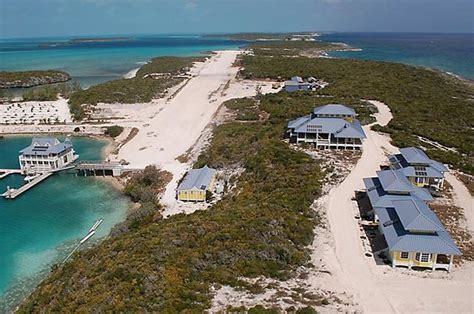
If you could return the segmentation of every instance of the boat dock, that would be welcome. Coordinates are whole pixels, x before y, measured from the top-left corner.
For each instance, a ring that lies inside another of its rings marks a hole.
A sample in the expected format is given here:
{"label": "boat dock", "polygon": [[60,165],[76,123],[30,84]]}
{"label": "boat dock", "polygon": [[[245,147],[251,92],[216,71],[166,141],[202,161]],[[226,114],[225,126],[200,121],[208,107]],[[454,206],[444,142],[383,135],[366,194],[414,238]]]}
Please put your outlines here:
{"label": "boat dock", "polygon": [[15,174],[22,174],[22,171],[19,169],[0,169],[0,179],[2,179],[8,176],[8,175]]}
{"label": "boat dock", "polygon": [[50,176],[53,175],[53,172],[46,172],[35,178],[31,180],[31,181],[17,189],[11,188],[13,189],[8,189],[4,194],[3,192],[2,196],[7,199],[13,199],[17,197],[31,188],[35,186],[46,179]]}
{"label": "boat dock", "polygon": [[80,161],[75,168],[79,174],[86,176],[90,175],[95,176],[99,175],[104,176],[110,176],[110,175],[115,177],[120,176],[124,173],[137,171],[139,169],[132,169],[124,167],[120,162],[110,161],[106,162],[102,161]]}

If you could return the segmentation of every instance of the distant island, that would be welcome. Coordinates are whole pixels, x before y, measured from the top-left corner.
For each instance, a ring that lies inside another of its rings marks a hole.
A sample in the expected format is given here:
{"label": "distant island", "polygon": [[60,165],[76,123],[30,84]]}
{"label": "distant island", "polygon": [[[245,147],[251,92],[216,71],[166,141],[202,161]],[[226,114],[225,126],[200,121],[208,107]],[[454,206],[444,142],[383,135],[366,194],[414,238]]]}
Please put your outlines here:
{"label": "distant island", "polygon": [[42,85],[65,82],[71,80],[71,76],[67,73],[62,71],[52,70],[47,70],[43,71],[20,71],[14,72],[0,71],[0,89],[17,88],[27,88]]}
{"label": "distant island", "polygon": [[315,37],[320,36],[320,33],[310,32],[295,32],[291,33],[246,33],[224,34],[216,34],[206,35],[206,37],[213,38],[227,38],[232,40],[253,41],[279,41],[283,40],[292,41],[315,41]]}
{"label": "distant island", "polygon": [[53,42],[41,44],[38,46],[41,48],[61,47],[80,44],[95,43],[100,43],[117,42],[124,41],[132,39],[132,37],[86,37],[82,38],[76,38],[63,42]]}
{"label": "distant island", "polygon": [[101,38],[77,38],[69,40],[68,43],[74,44],[77,43],[88,43],[105,42],[109,42],[122,41],[129,40],[132,38],[130,37],[103,37]]}

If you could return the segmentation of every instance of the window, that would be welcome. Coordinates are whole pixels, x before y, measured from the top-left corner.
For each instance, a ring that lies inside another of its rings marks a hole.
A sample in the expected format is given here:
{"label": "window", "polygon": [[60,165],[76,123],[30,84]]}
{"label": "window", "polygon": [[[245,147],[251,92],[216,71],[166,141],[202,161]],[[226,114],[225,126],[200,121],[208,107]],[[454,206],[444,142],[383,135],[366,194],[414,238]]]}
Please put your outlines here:
{"label": "window", "polygon": [[409,252],[401,252],[400,257],[402,259],[408,259],[409,255]]}
{"label": "window", "polygon": [[431,254],[429,253],[416,253],[416,255],[415,259],[420,262],[430,262],[431,260]]}

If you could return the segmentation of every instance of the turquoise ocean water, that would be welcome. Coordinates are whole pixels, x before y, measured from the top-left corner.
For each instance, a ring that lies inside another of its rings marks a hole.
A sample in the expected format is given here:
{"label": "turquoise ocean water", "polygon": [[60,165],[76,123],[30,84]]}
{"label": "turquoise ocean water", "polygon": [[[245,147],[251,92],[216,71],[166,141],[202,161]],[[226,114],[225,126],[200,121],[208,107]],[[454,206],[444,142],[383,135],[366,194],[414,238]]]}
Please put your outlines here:
{"label": "turquoise ocean water", "polygon": [[[51,266],[64,258],[87,232],[95,221],[102,218],[104,220],[93,239],[96,240],[108,234],[113,225],[123,220],[130,202],[113,188],[101,181],[92,178],[76,177],[73,171],[53,175],[45,181],[14,200],[0,199],[0,313],[7,311],[30,292],[47,273]],[[0,168],[18,168],[18,151],[30,144],[31,137],[0,138]],[[105,142],[86,138],[73,138],[72,142],[81,159],[96,160],[100,159]],[[17,187],[23,185],[23,176],[13,175],[0,180],[0,192],[4,192],[8,186]]]}
{"label": "turquoise ocean water", "polygon": [[90,42],[84,43],[70,42],[71,38],[59,37],[27,39],[0,39],[0,70],[8,71],[39,70],[53,69],[66,71],[84,87],[119,78],[131,70],[141,66],[153,57],[169,55],[182,56],[198,55],[203,52],[222,49],[235,48],[244,43],[222,39],[215,39],[192,35],[186,35],[176,36],[172,35],[140,36],[127,36],[121,40],[106,42]]}
{"label": "turquoise ocean water", "polygon": [[410,33],[332,33],[322,35],[320,39],[327,42],[342,42],[360,50],[358,51],[350,51],[334,52],[329,55],[335,57],[389,61],[432,68],[458,75],[474,81],[474,34],[444,34]]}

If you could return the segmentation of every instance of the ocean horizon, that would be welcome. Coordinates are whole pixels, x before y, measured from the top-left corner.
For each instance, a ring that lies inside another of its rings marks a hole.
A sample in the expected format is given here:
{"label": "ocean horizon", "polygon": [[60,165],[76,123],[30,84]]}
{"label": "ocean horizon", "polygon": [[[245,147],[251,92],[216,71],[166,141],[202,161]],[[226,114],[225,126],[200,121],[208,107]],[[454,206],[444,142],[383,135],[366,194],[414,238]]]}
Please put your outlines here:
{"label": "ocean horizon", "polygon": [[[0,38],[0,71],[44,70],[49,69],[67,71],[83,88],[123,77],[128,73],[140,67],[154,57],[170,55],[175,56],[195,56],[209,51],[225,49],[237,49],[249,42],[221,38],[207,37],[208,34],[150,34],[138,35],[119,34],[111,35],[69,36],[26,38]],[[363,59],[396,62],[436,69],[469,79],[474,79],[474,33],[364,33],[333,32],[322,33],[318,39],[325,42],[340,42],[350,45],[356,51],[339,51],[329,53],[333,57]],[[82,38],[121,38],[123,39],[103,42],[77,42],[73,41]]]}

